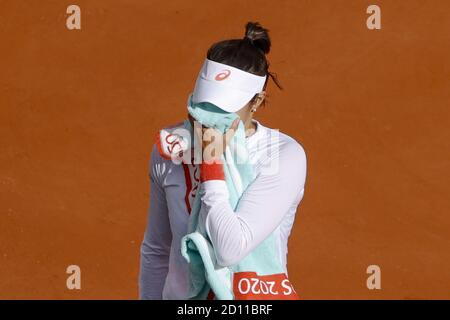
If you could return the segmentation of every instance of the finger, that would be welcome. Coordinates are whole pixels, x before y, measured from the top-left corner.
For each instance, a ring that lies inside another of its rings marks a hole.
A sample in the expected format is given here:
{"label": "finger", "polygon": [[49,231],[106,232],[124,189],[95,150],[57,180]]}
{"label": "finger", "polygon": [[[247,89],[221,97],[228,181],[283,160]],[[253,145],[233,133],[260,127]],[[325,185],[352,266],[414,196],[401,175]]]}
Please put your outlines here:
{"label": "finger", "polygon": [[203,127],[199,125],[195,124],[197,125],[194,125],[194,129],[195,135],[199,142],[200,140],[200,143],[203,139]]}
{"label": "finger", "polygon": [[240,122],[240,118],[239,117],[235,119],[232,124],[230,128],[231,129],[235,130],[236,131],[238,127]]}
{"label": "finger", "polygon": [[234,137],[234,135],[238,128],[240,120],[239,116],[238,118],[236,118],[233,122],[231,126],[227,132],[230,132],[232,138],[233,135]]}
{"label": "finger", "polygon": [[228,145],[229,141],[232,139],[236,132],[238,128],[240,120],[240,118],[236,118],[233,122],[230,128],[231,129],[228,129],[225,135],[224,140],[225,145]]}
{"label": "finger", "polygon": [[218,130],[213,128],[207,127],[203,127],[202,132],[203,133],[202,136],[203,146],[205,146],[211,143],[214,143],[219,136],[221,137],[222,136]]}

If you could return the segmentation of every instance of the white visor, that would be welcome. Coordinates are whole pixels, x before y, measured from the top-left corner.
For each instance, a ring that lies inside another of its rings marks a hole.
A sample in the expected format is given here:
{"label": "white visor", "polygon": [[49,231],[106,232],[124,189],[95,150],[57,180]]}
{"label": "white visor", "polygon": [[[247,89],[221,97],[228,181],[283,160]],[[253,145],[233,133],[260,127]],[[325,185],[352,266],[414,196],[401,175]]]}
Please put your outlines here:
{"label": "white visor", "polygon": [[259,76],[228,65],[216,62],[206,59],[198,76],[192,98],[193,103],[209,102],[215,105],[225,111],[230,112],[236,112],[246,105],[255,95],[263,90],[266,79],[266,76]]}

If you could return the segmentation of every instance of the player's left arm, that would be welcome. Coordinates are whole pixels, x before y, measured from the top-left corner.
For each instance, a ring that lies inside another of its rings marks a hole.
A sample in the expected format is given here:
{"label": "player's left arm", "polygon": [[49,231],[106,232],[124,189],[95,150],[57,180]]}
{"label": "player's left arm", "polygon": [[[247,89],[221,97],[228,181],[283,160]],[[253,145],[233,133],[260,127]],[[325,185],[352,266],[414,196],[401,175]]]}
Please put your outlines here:
{"label": "player's left arm", "polygon": [[242,259],[265,239],[278,227],[285,215],[293,205],[298,205],[303,197],[306,175],[306,155],[302,147],[297,142],[293,141],[283,145],[280,149],[278,155],[272,159],[270,165],[274,165],[273,161],[278,161],[278,169],[275,173],[263,168],[255,180],[244,192],[235,211],[231,207],[228,198],[228,191],[225,180],[220,176],[221,164],[203,164],[201,169],[203,182],[200,189],[202,200],[202,205],[199,219],[203,219],[206,230],[215,250],[218,263],[223,266],[229,266],[237,263]]}

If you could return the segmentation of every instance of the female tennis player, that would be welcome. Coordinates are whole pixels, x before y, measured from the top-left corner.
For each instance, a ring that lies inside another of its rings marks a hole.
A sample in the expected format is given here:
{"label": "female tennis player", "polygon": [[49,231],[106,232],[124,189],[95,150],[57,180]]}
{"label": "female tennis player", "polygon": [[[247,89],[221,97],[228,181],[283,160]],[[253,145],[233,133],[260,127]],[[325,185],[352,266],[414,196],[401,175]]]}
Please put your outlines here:
{"label": "female tennis player", "polygon": [[[289,299],[297,297],[294,289],[287,278],[287,244],[298,206],[303,197],[306,177],[306,155],[301,145],[288,135],[265,126],[253,117],[261,105],[265,104],[266,88],[269,77],[279,86],[276,78],[269,70],[269,63],[266,56],[270,50],[271,42],[267,30],[258,23],[248,22],[244,38],[221,41],[210,46],[191,98],[196,103],[208,102],[218,107],[226,114],[235,113],[239,117],[223,135],[224,140],[202,141],[203,150],[214,143],[225,142],[224,150],[241,122],[245,129],[245,147],[248,152],[248,157],[257,175],[242,194],[234,209],[229,202],[230,195],[220,161],[191,164],[179,164],[170,157],[178,142],[174,143],[170,129],[177,126],[168,127],[159,132],[159,139],[152,149],[149,166],[150,186],[150,199],[148,223],[141,247],[141,258],[139,288],[141,299],[188,299],[192,285],[189,279],[190,266],[181,252],[181,242],[188,232],[189,219],[196,194],[200,193],[205,232],[212,246],[217,269],[223,267],[233,271],[233,282],[229,287],[235,299]],[[249,257],[262,256],[256,252],[268,238],[274,239],[274,245],[262,254],[274,264],[281,266],[279,272],[274,273],[249,270],[242,272],[243,265],[249,265]],[[195,121],[194,117],[188,116],[191,122]]]}

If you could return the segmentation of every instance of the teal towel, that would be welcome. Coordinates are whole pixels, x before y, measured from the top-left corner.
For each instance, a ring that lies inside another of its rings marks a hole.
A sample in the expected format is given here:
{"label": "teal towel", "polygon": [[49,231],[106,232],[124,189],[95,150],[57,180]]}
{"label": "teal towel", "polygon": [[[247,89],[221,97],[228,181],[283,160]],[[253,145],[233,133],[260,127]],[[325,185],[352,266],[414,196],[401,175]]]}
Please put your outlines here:
{"label": "teal towel", "polygon": [[[283,269],[276,258],[275,239],[272,234],[239,263],[231,267],[222,267],[217,265],[213,247],[207,235],[201,232],[205,228],[199,228],[198,219],[201,204],[200,191],[194,200],[189,220],[188,233],[182,240],[180,251],[189,264],[189,299],[206,299],[211,288],[218,300],[234,300],[233,285],[233,275],[237,272],[254,272],[259,275],[266,275],[281,274]],[[243,192],[256,177],[254,169],[247,156],[244,123],[241,121],[236,132],[222,156],[226,183],[229,191],[229,200],[231,207],[235,209]],[[205,126],[215,128],[224,134],[238,116],[234,113],[228,113],[209,103],[193,104],[190,96],[187,110],[194,118]],[[193,129],[190,121],[185,120],[184,125],[192,134]]]}

